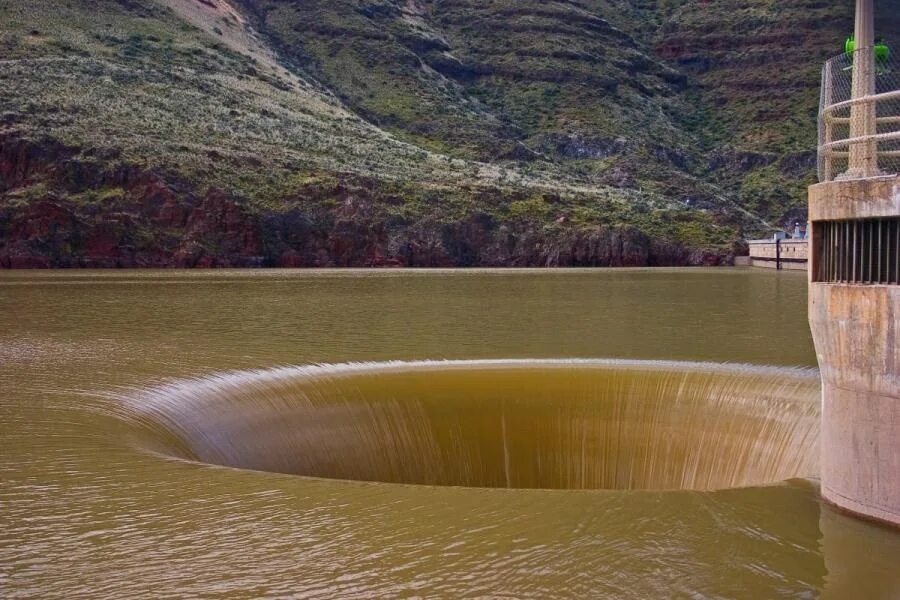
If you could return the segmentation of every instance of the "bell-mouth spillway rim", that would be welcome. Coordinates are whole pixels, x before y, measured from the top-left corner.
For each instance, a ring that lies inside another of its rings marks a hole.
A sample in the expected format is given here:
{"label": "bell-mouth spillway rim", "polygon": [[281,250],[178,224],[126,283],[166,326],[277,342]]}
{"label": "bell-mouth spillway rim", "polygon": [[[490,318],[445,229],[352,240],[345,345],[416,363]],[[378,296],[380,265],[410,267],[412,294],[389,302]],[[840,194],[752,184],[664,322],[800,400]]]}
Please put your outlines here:
{"label": "bell-mouth spillway rim", "polygon": [[[509,473],[505,481],[457,481],[458,474],[434,482],[424,475],[402,476],[397,480],[378,475],[375,471],[355,476],[342,472],[322,472],[315,468],[269,464],[252,455],[254,443],[270,443],[264,431],[252,437],[244,431],[240,417],[227,417],[229,397],[245,399],[256,390],[286,390],[285,386],[304,385],[316,390],[335,391],[329,385],[374,375],[410,377],[462,371],[472,374],[494,371],[508,375],[521,369],[529,373],[570,370],[574,373],[626,373],[645,372],[649,374],[680,376],[687,374],[721,376],[728,385],[740,378],[756,379],[769,377],[804,387],[818,385],[819,372],[812,368],[686,361],[584,358],[433,360],[328,363],[277,366],[272,368],[226,371],[203,376],[163,381],[137,388],[121,388],[106,397],[114,397],[121,409],[117,412],[127,421],[144,429],[150,421],[175,434],[182,446],[148,444],[146,437],[134,438],[142,450],[166,458],[214,466],[291,475],[315,479],[387,484],[438,486],[442,487],[540,489],[603,492],[626,490],[594,483],[594,487],[577,487],[555,480],[545,487],[540,478],[524,484],[511,483]],[[715,484],[702,489],[720,489],[779,484],[785,480],[815,476],[812,472],[791,472],[777,480],[751,481],[735,480],[727,485]],[[202,447],[212,439],[221,446],[230,436],[236,436],[241,455],[223,457],[219,449]],[[660,483],[626,489],[648,489],[656,491],[700,489],[676,480],[670,487]],[[521,434],[522,419],[512,414],[503,416],[503,427],[510,421],[513,435]],[[265,423],[277,422],[282,415],[253,413],[249,417]],[[289,414],[294,429],[303,429],[310,420],[308,411],[303,419]],[[327,446],[333,442],[320,432],[314,432],[319,442]],[[331,422],[336,430],[358,426]],[[402,462],[408,455],[399,453],[392,460]],[[808,394],[801,404],[813,404]],[[293,441],[282,448],[297,449]],[[436,456],[443,450],[430,449]],[[784,421],[785,414],[774,417]],[[817,445],[818,429],[816,424],[815,439]],[[386,420],[393,427],[391,415]],[[385,431],[376,426],[371,431]]]}
{"label": "bell-mouth spillway rim", "polygon": [[131,403],[137,399],[145,400],[147,390],[176,392],[185,389],[195,389],[208,382],[235,384],[249,380],[264,383],[299,377],[310,378],[318,376],[336,376],[383,372],[399,372],[413,370],[489,369],[494,368],[527,368],[531,367],[556,368],[589,367],[641,370],[653,369],[686,372],[702,372],[732,374],[740,373],[818,379],[821,374],[816,367],[762,365],[736,362],[724,362],[626,359],[608,358],[512,358],[508,359],[445,359],[367,361],[332,363],[315,363],[296,365],[280,365],[266,368],[232,370],[185,378],[161,379],[142,387],[124,387],[103,396]]}

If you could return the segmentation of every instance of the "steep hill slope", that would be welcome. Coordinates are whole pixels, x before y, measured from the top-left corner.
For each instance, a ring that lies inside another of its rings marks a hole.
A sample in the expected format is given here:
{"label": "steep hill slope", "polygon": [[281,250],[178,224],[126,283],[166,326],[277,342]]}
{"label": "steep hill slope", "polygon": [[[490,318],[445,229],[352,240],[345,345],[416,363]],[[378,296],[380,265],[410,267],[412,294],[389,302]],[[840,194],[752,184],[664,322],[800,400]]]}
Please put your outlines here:
{"label": "steep hill slope", "polygon": [[[702,5],[727,16],[728,31],[692,2],[351,0],[34,0],[0,7],[0,266],[259,265],[563,265],[680,264],[727,261],[735,240],[802,202],[802,188],[809,179],[818,67],[847,29],[851,9],[809,1],[740,3],[718,0]],[[772,49],[802,30],[786,71]],[[725,39],[753,40],[735,50]]]}
{"label": "steep hill slope", "polygon": [[[695,1],[665,1],[644,2],[644,29],[657,55],[688,76],[687,96],[695,108],[688,125],[711,150],[707,155],[708,177],[750,211],[776,222],[791,207],[805,206],[806,187],[814,182],[815,134],[813,127],[818,107],[819,79],[823,61],[840,52],[842,40],[853,31],[853,2],[823,2],[819,0],[792,0],[787,2],[708,0],[699,11]],[[900,3],[896,0],[876,0],[877,31],[896,44],[900,37]]]}

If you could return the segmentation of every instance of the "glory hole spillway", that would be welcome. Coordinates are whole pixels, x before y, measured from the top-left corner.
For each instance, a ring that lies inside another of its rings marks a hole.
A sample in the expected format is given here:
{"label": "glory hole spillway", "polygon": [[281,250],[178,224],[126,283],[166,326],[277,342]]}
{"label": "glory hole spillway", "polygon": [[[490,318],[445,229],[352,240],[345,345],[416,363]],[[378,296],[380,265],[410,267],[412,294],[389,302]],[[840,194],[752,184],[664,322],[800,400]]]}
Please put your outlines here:
{"label": "glory hole spillway", "polygon": [[210,378],[184,381],[152,389],[131,399],[127,415],[145,435],[144,442],[158,451],[183,458],[234,467],[327,478],[448,486],[565,489],[715,489],[773,483],[818,472],[818,380],[810,371],[695,363],[583,360],[496,360],[343,364],[230,373]]}
{"label": "glory hole spillway", "polygon": [[12,272],[0,274],[0,465],[0,589],[38,597],[218,596],[223,597],[673,597],[892,597],[900,588],[900,537],[892,530],[847,516],[819,498],[821,386],[806,318],[807,282],[802,273],[744,269],[629,269],[545,271]]}

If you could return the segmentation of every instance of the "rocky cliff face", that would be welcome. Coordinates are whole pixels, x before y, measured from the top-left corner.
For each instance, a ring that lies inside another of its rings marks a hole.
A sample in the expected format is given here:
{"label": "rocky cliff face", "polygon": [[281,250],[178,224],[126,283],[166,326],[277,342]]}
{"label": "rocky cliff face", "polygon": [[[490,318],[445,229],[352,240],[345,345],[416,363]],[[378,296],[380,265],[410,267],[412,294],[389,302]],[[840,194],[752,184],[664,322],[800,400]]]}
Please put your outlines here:
{"label": "rocky cliff face", "polygon": [[[49,198],[34,202],[21,211],[4,210],[0,215],[6,222],[3,242],[0,246],[0,268],[268,267],[531,267],[711,266],[733,264],[733,254],[723,250],[692,250],[676,245],[655,242],[635,228],[601,226],[594,229],[545,231],[518,230],[476,218],[452,225],[422,223],[391,229],[376,214],[358,218],[332,219],[328,216],[297,212],[259,217],[247,213],[218,190],[203,198],[180,226],[168,226],[165,233],[143,240],[134,235],[135,229],[169,221],[172,206],[162,206],[156,211],[129,213],[110,206],[110,212],[86,212],[61,199]],[[297,236],[315,216],[323,216],[325,221]]]}
{"label": "rocky cliff face", "polygon": [[732,256],[724,251],[693,252],[680,245],[659,244],[632,226],[576,228],[563,224],[551,229],[537,229],[526,223],[500,223],[483,212],[452,223],[427,218],[411,221],[393,218],[383,209],[384,199],[376,181],[352,180],[337,182],[327,189],[311,188],[289,210],[258,212],[221,190],[212,189],[203,194],[192,193],[186,184],[167,182],[157,174],[131,169],[113,172],[91,169],[73,158],[74,151],[61,146],[28,144],[19,140],[5,140],[0,146],[0,170],[6,190],[18,188],[27,182],[55,177],[70,194],[49,192],[0,207],[0,268],[82,267],[87,268],[161,267],[347,267],[582,266],[713,265],[730,263]]}

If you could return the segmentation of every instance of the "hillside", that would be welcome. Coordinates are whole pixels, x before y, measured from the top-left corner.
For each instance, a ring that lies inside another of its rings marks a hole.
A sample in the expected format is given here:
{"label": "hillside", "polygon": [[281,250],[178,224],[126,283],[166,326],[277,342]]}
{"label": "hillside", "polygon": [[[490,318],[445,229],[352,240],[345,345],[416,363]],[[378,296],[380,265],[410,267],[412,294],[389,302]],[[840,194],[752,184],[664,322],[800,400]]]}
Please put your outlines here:
{"label": "hillside", "polygon": [[[597,1],[255,0],[34,0],[0,5],[0,267],[55,266],[641,265],[727,263],[740,236],[763,229],[803,203],[805,186],[812,180],[818,69],[851,28],[852,7],[817,1]],[[886,0],[878,8],[885,31],[896,30],[900,0]]]}

